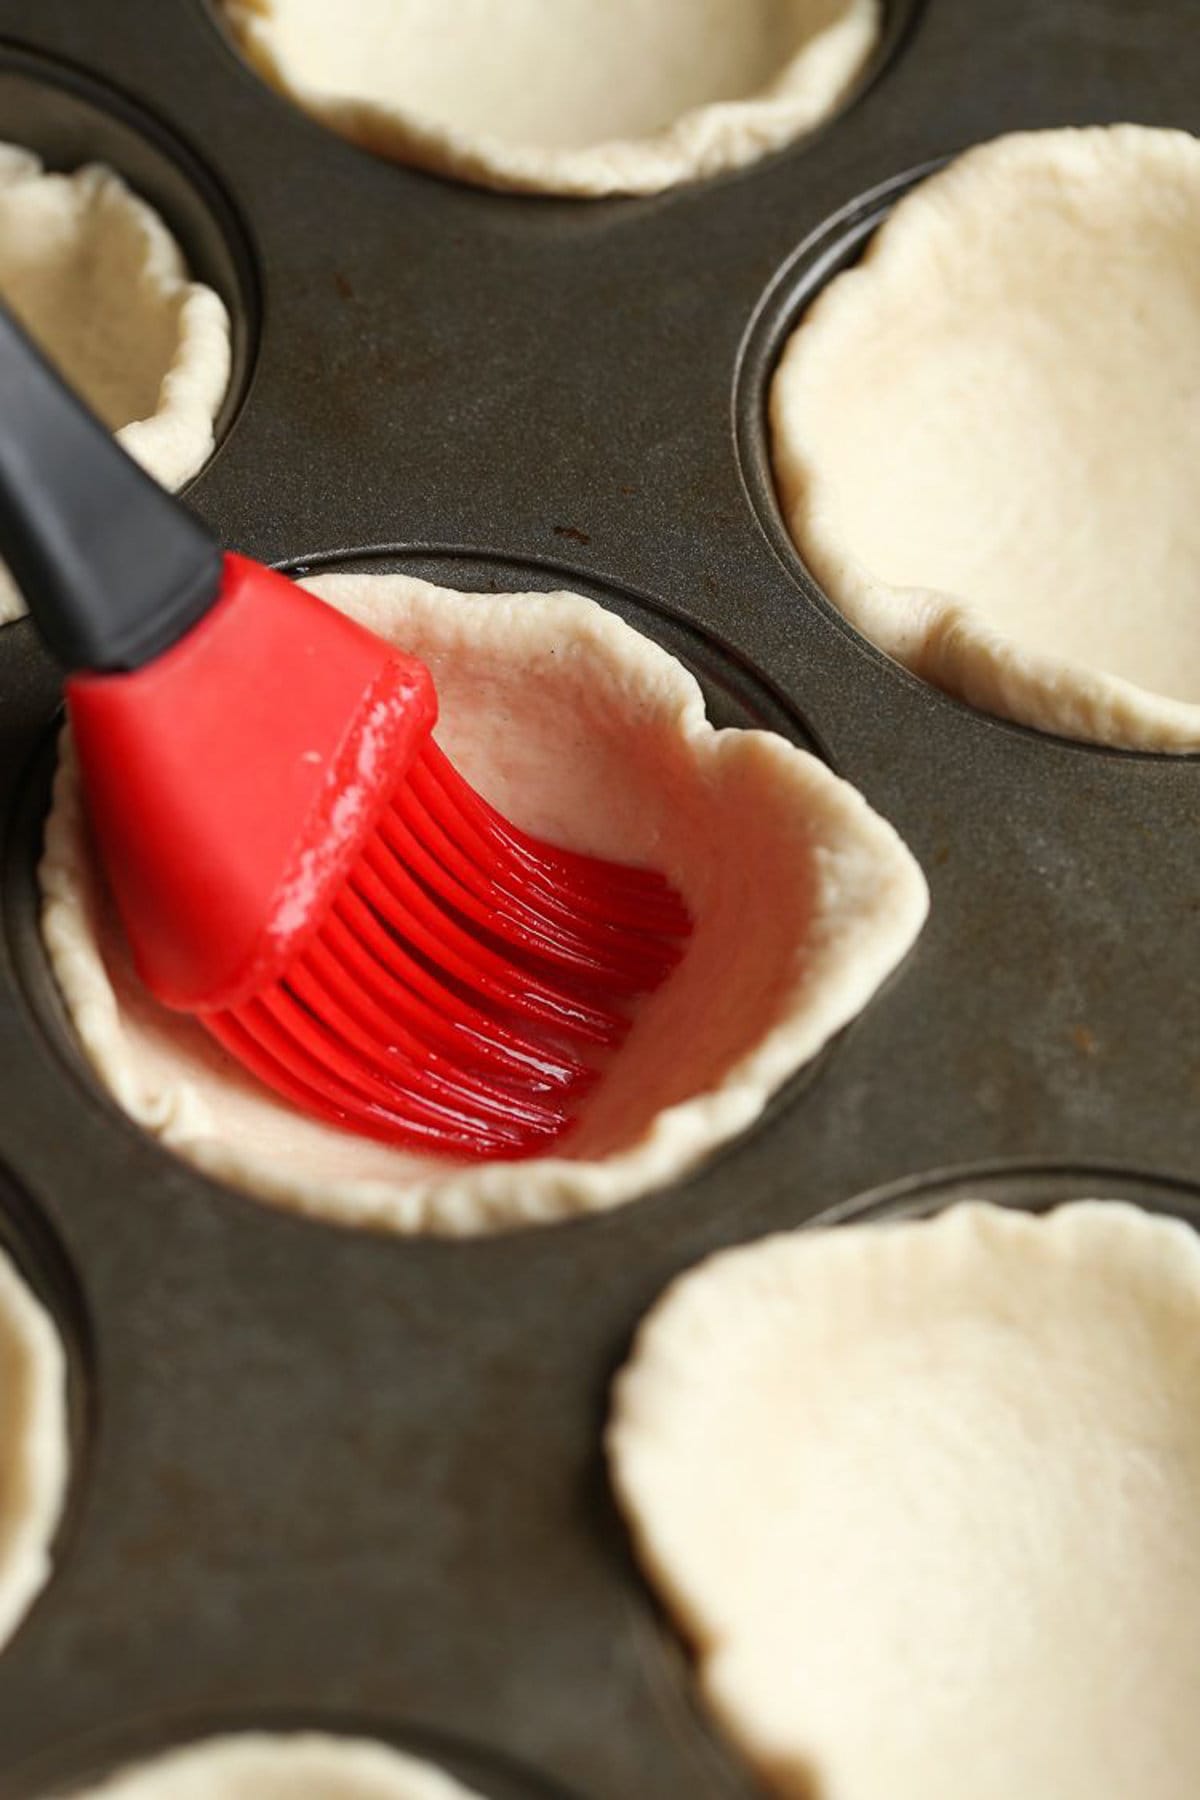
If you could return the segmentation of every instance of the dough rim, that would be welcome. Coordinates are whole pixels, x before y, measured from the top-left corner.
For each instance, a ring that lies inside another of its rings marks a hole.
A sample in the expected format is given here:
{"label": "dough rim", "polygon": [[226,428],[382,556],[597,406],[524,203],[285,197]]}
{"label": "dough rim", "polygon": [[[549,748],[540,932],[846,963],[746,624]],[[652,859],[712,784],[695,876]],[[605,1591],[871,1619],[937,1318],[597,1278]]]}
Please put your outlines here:
{"label": "dough rim", "polygon": [[[238,1782],[266,1773],[278,1779],[289,1775],[348,1783],[342,1794],[346,1800],[358,1781],[371,1782],[372,1800],[386,1792],[393,1800],[483,1800],[439,1768],[375,1740],[310,1731],[291,1733],[239,1732],[197,1740],[124,1768],[95,1785],[68,1790],[69,1800],[155,1800],[156,1795],[171,1795],[179,1778]],[[211,1800],[220,1800],[221,1788],[216,1788]]]}
{"label": "dough rim", "polygon": [[[78,199],[82,220],[93,197],[110,193],[136,224],[143,243],[142,276],[166,303],[183,294],[176,350],[161,382],[154,413],[126,423],[114,435],[131,456],[166,488],[179,489],[198,472],[214,451],[216,421],[228,391],[232,369],[231,324],[225,305],[214,289],[189,277],[180,247],[158,212],[130,188],[117,172],[101,163],[88,163],[67,174],[47,170],[38,154],[21,146],[0,143],[0,187],[42,180],[70,185]],[[9,580],[0,583],[0,624],[23,615],[26,607]]]}
{"label": "dough rim", "polygon": [[619,1153],[588,1161],[552,1156],[515,1163],[492,1162],[409,1183],[377,1179],[302,1181],[193,1132],[183,1084],[147,1095],[124,1043],[116,999],[96,947],[78,921],[77,896],[88,891],[89,878],[78,793],[68,765],[60,765],[39,876],[43,900],[42,939],[77,1035],[99,1079],[133,1121],[206,1174],[257,1197],[342,1224],[444,1236],[475,1235],[600,1212],[678,1181],[758,1118],[772,1094],[860,1012],[912,947],[928,911],[928,891],[921,870],[893,827],[819,760],[768,731],[717,730],[707,719],[700,685],[674,657],[595,602],[569,592],[466,596],[406,577],[366,575],[307,583],[327,595],[339,583],[399,582],[440,604],[500,610],[516,598],[561,635],[577,634],[612,659],[651,668],[693,757],[716,753],[766,756],[785,774],[812,822],[817,870],[833,874],[821,882],[808,933],[800,942],[774,1028],[746,1051],[717,1088],[659,1111],[640,1138]]}
{"label": "dough rim", "polygon": [[963,183],[973,193],[977,170],[1023,173],[1031,154],[1040,160],[1046,149],[1075,157],[1089,142],[1187,144],[1194,153],[1198,140],[1177,128],[1121,124],[1013,132],[974,146],[908,190],[873,235],[858,265],[833,279],[793,329],[771,381],[769,404],[772,474],[790,543],[836,609],[874,645],[917,677],[989,715],[1074,742],[1146,753],[1186,754],[1200,750],[1200,704],[1179,700],[1068,658],[1018,645],[961,596],[931,588],[896,586],[877,576],[847,545],[840,527],[835,489],[793,423],[784,431],[785,390],[806,388],[811,369],[819,366],[829,319],[840,321],[858,307],[859,275],[885,284],[895,267],[919,255],[922,238]]}
{"label": "dough rim", "polygon": [[27,1503],[13,1530],[11,1543],[0,1561],[0,1649],[7,1644],[53,1573],[52,1547],[64,1507],[69,1479],[69,1442],[66,1351],[55,1322],[6,1254],[0,1251],[0,1311],[4,1316],[4,1332],[16,1338],[30,1390],[30,1406],[19,1446],[5,1446],[3,1456],[14,1454],[23,1469],[28,1488]]}
{"label": "dough rim", "polygon": [[844,14],[805,42],[761,93],[741,100],[713,102],[689,109],[660,131],[643,137],[621,137],[574,150],[517,145],[493,135],[439,124],[404,105],[333,97],[293,76],[271,40],[269,0],[224,0],[223,9],[236,45],[268,84],[331,130],[376,155],[494,190],[580,197],[651,194],[741,168],[781,148],[827,121],[853,92],[881,38],[882,0],[845,0]]}
{"label": "dough rim", "polygon": [[[645,1580],[665,1606],[695,1661],[693,1676],[704,1703],[729,1740],[769,1787],[778,1765],[777,1746],[757,1743],[722,1689],[723,1656],[741,1643],[742,1634],[706,1615],[707,1597],[696,1590],[688,1571],[677,1576],[673,1566],[669,1513],[655,1498],[664,1457],[655,1441],[660,1421],[671,1422],[674,1394],[693,1379],[694,1357],[680,1356],[680,1347],[711,1339],[717,1332],[723,1274],[732,1271],[735,1292],[744,1273],[784,1255],[771,1272],[781,1286],[803,1288],[813,1278],[802,1266],[828,1254],[853,1265],[865,1233],[877,1239],[876,1258],[888,1256],[895,1271],[906,1256],[920,1255],[923,1281],[942,1273],[948,1292],[961,1283],[961,1245],[1026,1238],[1030,1254],[1069,1269],[1073,1262],[1093,1263],[1100,1247],[1114,1260],[1127,1255],[1136,1267],[1156,1266],[1165,1284],[1176,1288],[1186,1280],[1200,1320],[1200,1231],[1186,1220],[1119,1198],[1090,1197],[1057,1202],[1044,1214],[976,1198],[958,1199],[930,1216],[851,1220],[824,1226],[817,1220],[712,1252],[674,1278],[642,1317],[627,1355],[612,1383],[603,1444],[611,1487]],[[826,1267],[818,1305],[827,1313],[838,1272]],[[791,1745],[787,1761],[803,1753],[800,1745]]]}

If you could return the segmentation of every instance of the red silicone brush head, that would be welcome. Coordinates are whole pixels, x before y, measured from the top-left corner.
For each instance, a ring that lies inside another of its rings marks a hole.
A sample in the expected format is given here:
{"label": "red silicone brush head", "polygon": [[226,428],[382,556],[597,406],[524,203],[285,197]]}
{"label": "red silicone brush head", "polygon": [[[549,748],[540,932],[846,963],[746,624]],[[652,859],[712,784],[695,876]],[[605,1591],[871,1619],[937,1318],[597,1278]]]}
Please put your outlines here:
{"label": "red silicone brush head", "polygon": [[131,674],[73,675],[65,688],[91,823],[141,979],[168,1007],[203,1012],[236,1004],[276,979],[325,914],[345,872],[436,719],[436,697],[428,671],[283,577],[241,557],[226,556],[220,597],[199,624],[163,655]]}
{"label": "red silicone brush head", "polygon": [[545,1149],[566,1131],[597,1073],[596,1055],[617,1045],[629,1026],[631,1003],[660,984],[678,960],[691,923],[681,899],[662,875],[560,850],[517,831],[464,783],[431,740],[437,702],[428,671],[289,581],[239,557],[227,557],[221,598],[203,621],[156,661],[132,674],[73,677],[67,694],[94,833],[142,981],[166,1005],[196,1013],[245,1067],[302,1110],[368,1136],[456,1155],[515,1157]]}

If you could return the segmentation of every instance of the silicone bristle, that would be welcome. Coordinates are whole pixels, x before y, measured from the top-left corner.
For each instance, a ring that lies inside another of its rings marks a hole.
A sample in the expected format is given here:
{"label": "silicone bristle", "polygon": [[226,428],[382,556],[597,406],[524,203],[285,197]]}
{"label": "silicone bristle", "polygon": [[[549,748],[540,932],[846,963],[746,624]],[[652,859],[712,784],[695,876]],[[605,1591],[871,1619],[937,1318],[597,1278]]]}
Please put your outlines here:
{"label": "silicone bristle", "polygon": [[400,1146],[467,1158],[513,1159],[549,1148],[571,1127],[580,1101],[599,1076],[595,1055],[616,1048],[631,1027],[630,1004],[657,989],[679,960],[692,922],[682,899],[663,875],[550,846],[516,829],[476,794],[430,740],[389,804],[317,933],[279,980],[245,1005],[206,1017],[210,1028],[230,1052],[291,1103],[333,1124]]}

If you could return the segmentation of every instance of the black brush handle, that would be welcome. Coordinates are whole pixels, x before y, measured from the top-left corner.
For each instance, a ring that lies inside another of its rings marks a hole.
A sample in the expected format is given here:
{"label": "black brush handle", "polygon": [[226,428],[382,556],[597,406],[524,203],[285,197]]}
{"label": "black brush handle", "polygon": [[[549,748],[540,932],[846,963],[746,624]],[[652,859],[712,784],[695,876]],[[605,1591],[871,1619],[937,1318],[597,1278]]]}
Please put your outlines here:
{"label": "black brush handle", "polygon": [[112,671],[141,668],[176,641],[209,609],[220,588],[222,552],[205,527],[134,462],[37,350],[6,308],[0,303],[0,551],[22,591],[37,629],[56,658],[69,670]]}

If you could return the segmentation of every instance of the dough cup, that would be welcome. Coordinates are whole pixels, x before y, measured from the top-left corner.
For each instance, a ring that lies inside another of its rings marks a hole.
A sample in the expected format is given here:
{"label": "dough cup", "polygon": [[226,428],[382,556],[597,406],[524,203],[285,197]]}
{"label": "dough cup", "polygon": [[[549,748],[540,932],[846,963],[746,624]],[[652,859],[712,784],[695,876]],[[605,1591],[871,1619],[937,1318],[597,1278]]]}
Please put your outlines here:
{"label": "dough cup", "polygon": [[758,1117],[772,1094],[859,1012],[913,944],[928,906],[925,880],[894,831],[823,764],[770,732],[713,729],[695,679],[672,657],[595,603],[571,594],[462,595],[399,575],[336,575],[308,583],[328,600],[428,662],[441,700],[438,740],[465,777],[519,825],[569,846],[661,868],[681,890],[697,922],[682,965],[643,1007],[558,1155],[514,1164],[463,1165],[398,1151],[322,1126],[280,1105],[231,1064],[196,1023],[155,1006],[133,978],[89,853],[70,753],[58,775],[42,866],[43,934],[54,971],[86,1053],[122,1108],[175,1152],[217,1177],[264,1198],[349,1224],[459,1235],[603,1210],[681,1178]]}
{"label": "dough cup", "polygon": [[1200,251],[1200,142],[1183,132],[1124,126],[1014,134],[974,148],[903,195],[871,240],[859,264],[836,276],[801,316],[770,383],[771,460],[779,504],[791,542],[833,603],[874,644],[921,678],[983,710],[1065,738],[1151,752],[1200,750],[1200,629],[1193,597],[1200,579],[1200,534],[1193,494],[1200,431],[1191,398],[1200,375],[1200,299],[1190,275]]}
{"label": "dough cup", "polygon": [[489,6],[446,8],[440,0],[409,0],[398,7],[359,0],[335,12],[311,0],[219,0],[238,47],[264,78],[325,125],[377,154],[491,188],[583,196],[649,193],[747,164],[809,131],[837,110],[870,60],[880,36],[884,0],[581,0],[497,0]]}
{"label": "dough cup", "polygon": [[[215,423],[230,381],[230,322],[223,301],[210,287],[190,279],[178,247],[163,221],[111,168],[92,163],[70,174],[49,172],[32,151],[0,143],[0,295],[133,456],[166,487],[178,488],[195,474],[213,450]],[[25,606],[10,575],[0,566],[0,622],[20,616]]]}
{"label": "dough cup", "polygon": [[1182,1800],[1194,1791],[1200,1739],[1193,1692],[1195,1620],[1200,1597],[1200,1240],[1190,1225],[1117,1201],[1078,1201],[1040,1216],[970,1201],[928,1219],[796,1230],[717,1254],[680,1278],[650,1311],[615,1387],[608,1445],[612,1477],[643,1565],[697,1652],[704,1695],[771,1790],[795,1800],[826,1791],[842,1800],[992,1800],[1038,1792],[1063,1800]]}
{"label": "dough cup", "polygon": [[69,1466],[66,1353],[55,1323],[5,1253],[0,1250],[0,1647],[8,1641],[51,1574],[50,1551],[64,1505]]}

